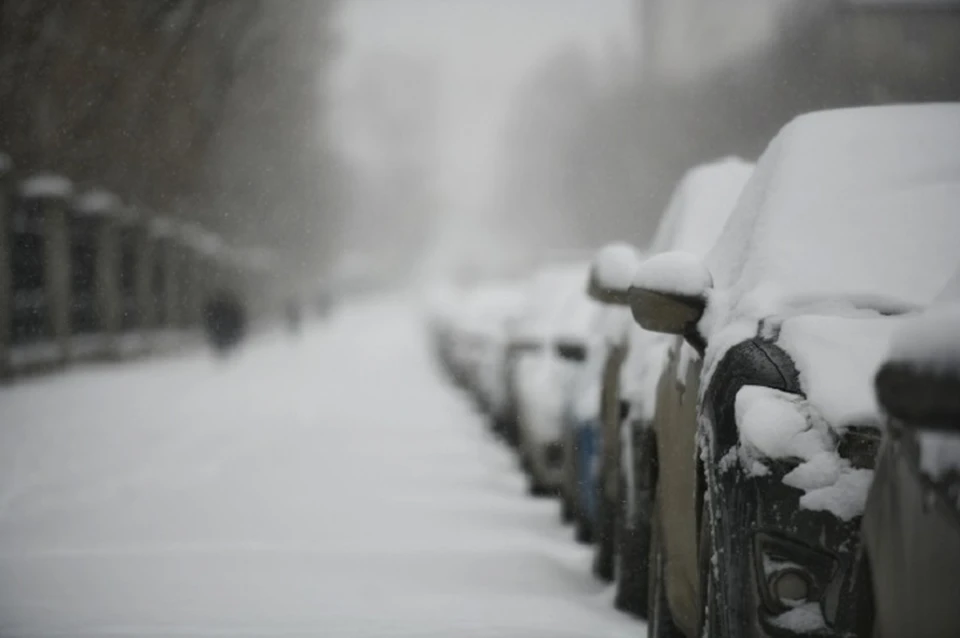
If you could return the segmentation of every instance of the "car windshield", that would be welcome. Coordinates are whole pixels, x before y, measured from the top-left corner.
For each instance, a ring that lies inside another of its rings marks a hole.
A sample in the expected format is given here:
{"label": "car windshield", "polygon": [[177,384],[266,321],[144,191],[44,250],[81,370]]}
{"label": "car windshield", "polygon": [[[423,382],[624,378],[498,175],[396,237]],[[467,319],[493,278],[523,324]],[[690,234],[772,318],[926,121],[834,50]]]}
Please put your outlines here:
{"label": "car windshield", "polygon": [[957,239],[960,235],[960,138],[960,105],[931,105],[918,108],[886,107],[865,112],[857,109],[805,116],[785,129],[764,155],[721,236],[707,260],[717,288],[733,288],[735,296],[761,296],[755,302],[776,307],[778,299],[809,296],[872,295],[925,305],[940,291],[958,263]]}

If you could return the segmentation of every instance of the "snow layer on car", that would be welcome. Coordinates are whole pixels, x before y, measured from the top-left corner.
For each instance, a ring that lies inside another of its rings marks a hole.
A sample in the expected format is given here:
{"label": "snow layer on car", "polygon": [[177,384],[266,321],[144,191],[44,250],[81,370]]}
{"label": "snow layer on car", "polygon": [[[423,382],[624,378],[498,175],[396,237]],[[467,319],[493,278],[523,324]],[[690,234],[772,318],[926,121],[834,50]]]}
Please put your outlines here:
{"label": "snow layer on car", "polygon": [[[754,165],[736,157],[728,157],[718,161],[698,166],[690,170],[679,183],[663,216],[650,246],[650,252],[655,255],[667,251],[680,251],[701,257],[706,254],[721,231],[744,185],[752,173]],[[652,419],[655,408],[657,387],[670,347],[677,340],[673,337],[644,331],[634,324],[631,328],[628,356],[623,365],[621,374],[624,398],[640,409],[639,417],[645,420]],[[692,359],[698,356],[692,349],[682,348],[680,355],[684,372]]]}
{"label": "snow layer on car", "polygon": [[520,408],[527,435],[531,436],[535,442],[544,443],[559,440],[562,429],[562,419],[576,379],[576,366],[559,359],[552,350],[554,340],[559,336],[579,338],[588,335],[599,306],[586,298],[587,265],[580,263],[546,267],[533,278],[525,305],[526,310],[516,329],[516,334],[543,341],[547,347],[537,354],[523,356],[518,363],[516,375]]}
{"label": "snow layer on car", "polygon": [[[870,305],[879,308],[922,306],[933,300],[957,267],[956,237],[960,237],[960,216],[956,207],[960,191],[960,105],[935,104],[848,109],[803,115],[785,127],[768,147],[707,261],[715,283],[700,329],[708,339],[703,388],[726,350],[757,330],[759,319],[786,317],[778,341],[794,356],[812,408],[833,420],[858,419],[876,411],[875,400],[866,388],[892,326],[874,310],[875,326],[866,317]],[[831,314],[864,319],[859,322],[832,321],[824,317]],[[831,386],[832,381],[845,385],[843,391]],[[806,313],[824,318],[799,318]]]}
{"label": "snow layer on car", "polygon": [[582,292],[586,290],[587,268],[586,264],[576,263],[545,267],[533,276],[526,285],[524,306],[514,327],[514,333],[525,338],[544,338],[556,332],[558,320],[573,292]]}
{"label": "snow layer on car", "polygon": [[626,243],[616,242],[603,247],[597,254],[593,262],[597,279],[603,286],[618,290],[626,290],[630,285],[634,273],[640,262],[639,252],[632,246]]}
{"label": "snow layer on car", "polygon": [[884,317],[865,311],[858,317],[819,315],[800,315],[783,320],[777,343],[789,354],[797,366],[801,384],[810,403],[828,423],[835,427],[851,425],[879,425],[879,411],[874,392],[873,379],[885,355],[891,335],[905,320],[900,317]]}
{"label": "snow layer on car", "polygon": [[644,262],[637,270],[633,278],[632,285],[637,288],[648,288],[683,296],[699,296],[712,285],[712,279],[708,270],[703,266],[699,255],[680,251],[672,251],[657,255]]}
{"label": "snow layer on car", "polygon": [[819,112],[798,117],[777,135],[762,157],[727,224],[706,260],[717,290],[725,292],[701,323],[708,336],[740,316],[751,314],[756,318],[774,313],[795,298],[860,296],[893,299],[918,305],[928,304],[945,284],[957,264],[956,239],[960,234],[960,217],[956,206],[960,193],[960,105],[936,104],[858,108]]}
{"label": "snow layer on car", "polygon": [[736,157],[728,157],[717,161],[697,166],[686,173],[677,186],[650,246],[651,254],[669,251],[680,251],[701,255],[706,254],[720,234],[729,215],[753,171],[754,165]]}
{"label": "snow layer on car", "polygon": [[854,468],[836,452],[837,439],[833,431],[803,397],[760,386],[745,386],[738,391],[735,401],[735,414],[741,437],[739,460],[749,475],[761,476],[769,471],[764,461],[771,458],[788,459],[796,463],[795,467],[784,476],[783,483],[804,492],[799,501],[800,508],[827,511],[843,520],[850,520],[863,512],[867,493],[873,474],[871,470]]}

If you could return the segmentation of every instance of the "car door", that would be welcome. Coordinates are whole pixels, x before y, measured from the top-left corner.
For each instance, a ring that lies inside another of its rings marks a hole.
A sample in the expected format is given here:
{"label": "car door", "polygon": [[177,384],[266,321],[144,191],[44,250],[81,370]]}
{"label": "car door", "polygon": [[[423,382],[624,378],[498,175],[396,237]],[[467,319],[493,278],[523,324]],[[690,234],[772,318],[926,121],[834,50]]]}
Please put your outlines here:
{"label": "car door", "polygon": [[[654,426],[657,440],[657,493],[664,557],[664,574],[667,599],[675,624],[688,636],[696,635],[699,610],[699,583],[697,535],[698,531],[697,428],[697,399],[701,366],[699,359],[680,369],[682,341],[679,337],[670,349],[667,362],[659,382]],[[678,379],[678,371],[684,373],[683,379]]]}

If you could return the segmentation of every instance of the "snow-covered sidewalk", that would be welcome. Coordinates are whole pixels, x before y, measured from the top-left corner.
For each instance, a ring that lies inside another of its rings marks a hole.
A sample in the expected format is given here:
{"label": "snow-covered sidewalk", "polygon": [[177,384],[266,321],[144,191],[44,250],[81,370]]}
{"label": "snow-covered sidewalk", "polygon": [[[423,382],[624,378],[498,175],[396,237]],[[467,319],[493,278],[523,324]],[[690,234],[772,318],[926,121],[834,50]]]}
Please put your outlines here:
{"label": "snow-covered sidewalk", "polygon": [[260,338],[232,361],[220,362],[204,355],[103,368],[86,368],[0,390],[0,636],[327,636],[335,638],[387,636],[596,638],[645,635],[642,626],[612,610],[605,589],[589,576],[589,552],[571,543],[569,531],[557,525],[556,503],[528,500],[509,454],[490,440],[464,400],[444,385],[432,367],[413,305],[387,299],[347,309],[296,339],[282,335]]}

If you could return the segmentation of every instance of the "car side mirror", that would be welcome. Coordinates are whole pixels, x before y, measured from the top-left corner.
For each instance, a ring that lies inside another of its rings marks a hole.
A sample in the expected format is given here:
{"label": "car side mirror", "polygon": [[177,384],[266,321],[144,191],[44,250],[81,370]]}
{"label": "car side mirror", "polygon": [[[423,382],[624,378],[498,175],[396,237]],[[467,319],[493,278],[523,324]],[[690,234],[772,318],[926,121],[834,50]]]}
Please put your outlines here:
{"label": "car side mirror", "polygon": [[589,274],[587,294],[592,298],[601,303],[616,305],[628,305],[628,293],[634,273],[640,264],[639,252],[633,247],[624,243],[613,243],[607,245],[598,252],[592,261]]}
{"label": "car side mirror", "polygon": [[557,356],[566,361],[579,363],[585,361],[587,357],[587,349],[585,344],[579,341],[567,340],[561,340],[555,343],[555,349]]}
{"label": "car side mirror", "polygon": [[684,336],[700,351],[704,345],[696,327],[706,308],[707,296],[713,285],[712,276],[697,256],[688,253],[678,252],[669,252],[657,255],[643,262],[636,271],[629,292],[628,299],[633,317],[640,326],[650,331]]}
{"label": "car side mirror", "polygon": [[905,427],[929,430],[938,430],[960,433],[960,376],[944,370],[919,368],[914,364],[897,361],[889,361],[880,368],[875,378],[875,389],[878,402],[887,413],[901,422]]}

